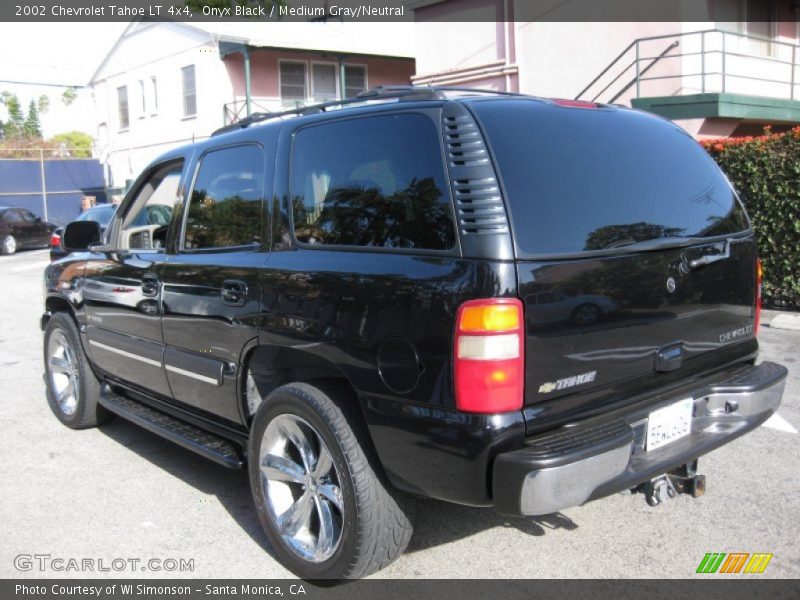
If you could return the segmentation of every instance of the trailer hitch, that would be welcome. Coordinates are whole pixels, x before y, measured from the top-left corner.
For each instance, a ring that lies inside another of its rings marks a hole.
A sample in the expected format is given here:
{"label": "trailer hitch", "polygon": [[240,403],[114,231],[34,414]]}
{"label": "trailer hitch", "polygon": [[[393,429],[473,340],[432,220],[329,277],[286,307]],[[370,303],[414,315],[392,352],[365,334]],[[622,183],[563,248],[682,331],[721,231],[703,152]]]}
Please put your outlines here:
{"label": "trailer hitch", "polygon": [[636,489],[643,493],[649,506],[656,506],[663,503],[679,494],[688,494],[695,498],[702,496],[705,492],[706,480],[705,475],[697,475],[697,466],[699,461],[695,460],[656,478],[642,484]]}

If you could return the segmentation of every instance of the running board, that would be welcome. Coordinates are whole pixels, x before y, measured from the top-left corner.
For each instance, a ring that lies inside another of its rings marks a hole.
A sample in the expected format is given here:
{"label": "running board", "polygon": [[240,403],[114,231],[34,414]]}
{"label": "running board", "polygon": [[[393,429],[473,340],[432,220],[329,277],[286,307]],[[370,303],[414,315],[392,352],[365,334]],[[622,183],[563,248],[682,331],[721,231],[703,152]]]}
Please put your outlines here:
{"label": "running board", "polygon": [[109,411],[185,448],[228,468],[237,469],[243,468],[244,462],[233,443],[225,439],[148,406],[140,402],[118,394],[105,385],[99,397],[99,403]]}

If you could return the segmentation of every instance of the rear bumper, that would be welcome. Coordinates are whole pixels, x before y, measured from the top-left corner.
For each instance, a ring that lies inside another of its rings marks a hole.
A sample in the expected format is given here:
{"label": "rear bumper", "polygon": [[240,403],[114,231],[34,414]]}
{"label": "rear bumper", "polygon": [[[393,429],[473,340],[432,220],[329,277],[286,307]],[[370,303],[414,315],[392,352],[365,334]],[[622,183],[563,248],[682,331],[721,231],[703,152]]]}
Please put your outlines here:
{"label": "rear bumper", "polygon": [[[594,421],[566,427],[531,438],[522,449],[498,455],[494,462],[492,483],[494,506],[499,513],[511,515],[543,515],[630,488],[688,462],[739,437],[758,426],[777,410],[783,393],[787,371],[781,364],[765,362],[755,366],[748,366],[721,381],[609,421]],[[691,432],[686,436],[653,451],[646,451],[647,418],[650,412],[690,395],[694,399]]]}

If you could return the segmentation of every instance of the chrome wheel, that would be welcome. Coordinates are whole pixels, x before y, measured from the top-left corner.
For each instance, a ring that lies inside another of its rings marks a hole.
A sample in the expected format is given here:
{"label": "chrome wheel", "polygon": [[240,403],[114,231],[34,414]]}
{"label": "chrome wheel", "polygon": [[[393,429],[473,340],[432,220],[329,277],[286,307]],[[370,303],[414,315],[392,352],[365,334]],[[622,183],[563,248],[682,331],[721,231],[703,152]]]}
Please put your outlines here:
{"label": "chrome wheel", "polygon": [[319,433],[305,420],[292,414],[281,414],[271,421],[263,434],[259,456],[260,477],[269,516],[286,545],[299,557],[309,562],[320,563],[330,558],[335,552],[341,540],[345,509],[339,474],[330,451]]}
{"label": "chrome wheel", "polygon": [[48,344],[48,372],[51,391],[59,408],[65,415],[72,416],[77,409],[80,379],[76,354],[64,333],[57,329],[50,336]]}
{"label": "chrome wheel", "polygon": [[16,240],[12,235],[8,235],[3,241],[3,252],[6,254],[14,254],[16,250]]}
{"label": "chrome wheel", "polygon": [[249,415],[254,415],[263,400],[258,389],[252,370],[248,369],[247,374],[245,395],[247,403]]}

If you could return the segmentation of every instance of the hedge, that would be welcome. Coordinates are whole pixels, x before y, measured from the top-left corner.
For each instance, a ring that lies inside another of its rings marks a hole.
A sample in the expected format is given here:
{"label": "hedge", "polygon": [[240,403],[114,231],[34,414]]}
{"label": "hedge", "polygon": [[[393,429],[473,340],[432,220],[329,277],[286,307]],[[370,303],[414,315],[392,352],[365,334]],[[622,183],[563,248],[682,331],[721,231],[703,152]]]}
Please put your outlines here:
{"label": "hedge", "polygon": [[725,172],[739,193],[746,207],[756,233],[764,270],[762,294],[764,305],[776,308],[800,309],[800,126],[784,133],[772,133],[767,126],[763,136],[704,140],[700,142]]}

